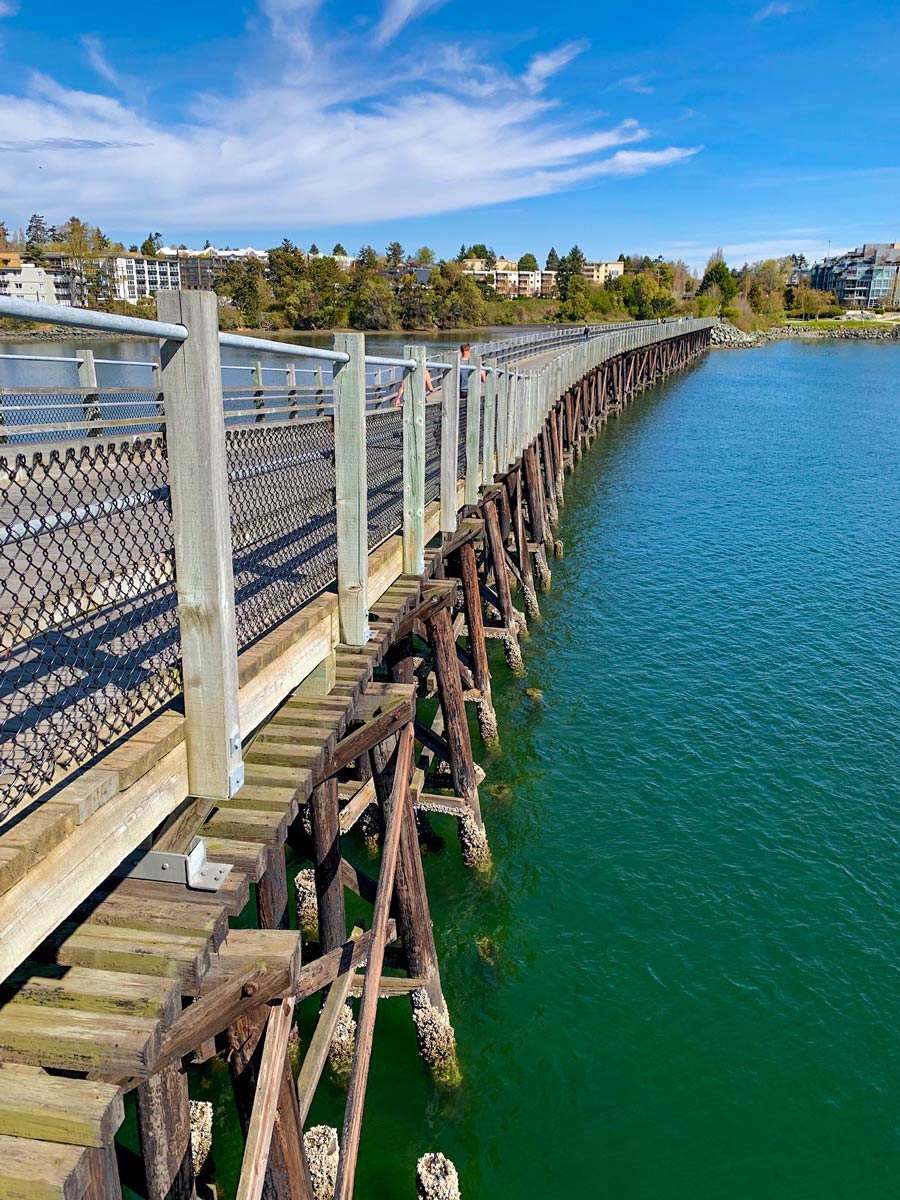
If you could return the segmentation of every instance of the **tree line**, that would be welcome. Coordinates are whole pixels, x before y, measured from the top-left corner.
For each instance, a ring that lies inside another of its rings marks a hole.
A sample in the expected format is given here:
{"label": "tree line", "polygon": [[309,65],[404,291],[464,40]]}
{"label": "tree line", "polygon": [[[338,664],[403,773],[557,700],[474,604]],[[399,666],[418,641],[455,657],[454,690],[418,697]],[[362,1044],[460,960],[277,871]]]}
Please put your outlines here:
{"label": "tree line", "polygon": [[[772,324],[787,315],[809,317],[838,314],[834,295],[809,288],[806,258],[799,254],[730,268],[718,248],[699,277],[683,262],[640,254],[619,254],[621,273],[598,287],[584,276],[586,256],[577,244],[562,256],[551,246],[542,269],[556,273],[556,297],[503,299],[488,280],[464,273],[465,260],[480,260],[492,271],[499,260],[493,248],[483,243],[462,244],[454,259],[440,261],[428,245],[407,254],[399,240],[390,242],[381,255],[370,244],[361,247],[348,271],[346,247],[338,242],[324,255],[314,243],[306,250],[287,239],[268,251],[268,259],[233,260],[215,275],[213,286],[222,299],[222,327],[321,329],[348,327],[363,330],[449,328],[550,321],[589,322],[662,318],[674,315],[720,315],[746,329]],[[50,253],[63,253],[81,280],[85,298],[92,307],[134,310],[115,298],[115,281],[109,277],[108,258],[127,251],[123,243],[111,240],[100,228],[73,216],[60,227],[47,223],[42,215],[33,213],[26,227],[12,233],[0,219],[0,249],[17,249],[26,260],[40,265]],[[156,257],[163,243],[159,231],[149,233],[143,243],[130,245],[127,252]],[[519,271],[541,271],[538,256],[528,251],[516,261]],[[154,301],[145,297],[140,306],[151,309]]]}

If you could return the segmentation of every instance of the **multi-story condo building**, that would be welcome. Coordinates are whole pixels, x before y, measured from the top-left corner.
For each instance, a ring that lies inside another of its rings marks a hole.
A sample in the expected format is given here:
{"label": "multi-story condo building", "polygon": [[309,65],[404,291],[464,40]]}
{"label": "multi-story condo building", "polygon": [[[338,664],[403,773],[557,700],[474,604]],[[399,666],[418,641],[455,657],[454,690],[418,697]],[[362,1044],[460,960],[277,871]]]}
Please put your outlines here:
{"label": "multi-story condo building", "polygon": [[235,250],[210,247],[199,250],[163,246],[159,251],[156,261],[164,260],[177,263],[180,281],[180,287],[186,290],[213,290],[216,275],[232,262],[255,259],[265,264],[267,260],[267,253],[249,247]]}
{"label": "multi-story condo building", "polygon": [[53,273],[42,265],[38,265],[25,261],[17,251],[0,251],[0,296],[52,304],[57,303],[57,299]]}
{"label": "multi-story condo building", "polygon": [[462,261],[461,266],[464,273],[493,287],[501,298],[508,299],[531,297],[553,298],[556,294],[556,271],[540,271],[519,270],[517,262],[501,258],[492,267],[483,259],[467,259]]}
{"label": "multi-story condo building", "polygon": [[624,271],[624,264],[618,260],[613,262],[584,262],[582,271],[588,281],[595,286],[604,286],[608,279],[616,278],[622,275]]}
{"label": "multi-story condo building", "polygon": [[144,257],[140,255],[126,254],[110,259],[112,291],[116,298],[133,303],[142,298],[154,296],[158,291],[179,289],[180,283],[180,265],[178,261],[164,258]]}
{"label": "multi-story condo building", "polygon": [[810,274],[810,284],[815,290],[835,291],[839,304],[852,309],[887,307],[900,307],[900,242],[890,243],[870,243],[841,255],[827,258],[813,264]]}

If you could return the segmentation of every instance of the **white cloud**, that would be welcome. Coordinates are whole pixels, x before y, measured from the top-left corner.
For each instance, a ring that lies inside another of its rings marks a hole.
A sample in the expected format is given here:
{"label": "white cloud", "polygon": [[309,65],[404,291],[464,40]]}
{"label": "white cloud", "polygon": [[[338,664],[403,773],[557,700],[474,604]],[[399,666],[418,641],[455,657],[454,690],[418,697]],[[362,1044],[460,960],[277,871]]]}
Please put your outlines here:
{"label": "white cloud", "polygon": [[583,39],[564,43],[552,51],[536,54],[531,60],[522,80],[525,87],[530,93],[535,94],[543,90],[549,80],[577,56],[585,52],[591,46],[589,41]]}
{"label": "white cloud", "polygon": [[0,0],[0,19],[15,16],[19,11],[19,6],[16,0]]}
{"label": "white cloud", "polygon": [[83,34],[81,40],[89,65],[99,77],[105,80],[118,90],[124,90],[122,78],[109,61],[106,55],[100,38],[92,34]]}
{"label": "white cloud", "polygon": [[[692,157],[697,147],[633,148],[650,140],[650,132],[631,117],[604,127],[575,115],[565,119],[552,99],[536,91],[581,48],[574,43],[531,61],[530,83],[462,53],[457,72],[432,71],[435,55],[367,55],[368,33],[349,43],[346,30],[338,43],[316,36],[316,53],[300,72],[296,56],[285,56],[283,70],[251,71],[226,94],[187,96],[185,120],[165,125],[149,117],[129,87],[118,98],[67,88],[45,75],[33,74],[24,95],[0,95],[1,150],[15,153],[15,170],[7,174],[4,198],[8,211],[31,211],[37,197],[54,220],[77,210],[93,220],[125,230],[146,225],[203,231],[226,227],[277,228],[376,221],[434,214],[556,192],[606,176],[641,174]],[[281,48],[281,23],[286,21],[303,44],[316,3],[305,0],[264,0],[272,34],[271,62]],[[108,83],[121,78],[96,42],[84,42],[94,67]]]}
{"label": "white cloud", "polygon": [[442,4],[446,0],[388,0],[380,22],[375,31],[375,42],[377,46],[385,46],[411,21]]}
{"label": "white cloud", "polygon": [[614,87],[629,91],[636,94],[647,95],[653,94],[655,90],[654,86],[647,83],[643,77],[639,75],[632,75],[619,80]]}
{"label": "white cloud", "polygon": [[770,0],[772,1],[755,12],[752,19],[755,21],[762,21],[773,17],[786,16],[796,11],[795,5],[783,2],[783,0]]}

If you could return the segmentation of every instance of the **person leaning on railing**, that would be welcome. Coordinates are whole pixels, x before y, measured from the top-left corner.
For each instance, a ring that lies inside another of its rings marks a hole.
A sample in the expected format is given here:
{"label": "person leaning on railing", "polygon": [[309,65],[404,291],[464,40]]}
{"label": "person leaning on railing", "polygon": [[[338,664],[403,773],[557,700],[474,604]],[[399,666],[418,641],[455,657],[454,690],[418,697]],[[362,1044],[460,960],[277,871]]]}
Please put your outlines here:
{"label": "person leaning on railing", "polygon": [[[464,369],[464,364],[469,361],[471,354],[471,344],[467,342],[460,345],[460,350],[461,366],[459,378],[459,391],[461,400],[467,400],[469,385],[469,378],[472,368]],[[483,384],[486,380],[486,373],[483,368],[481,371],[481,380]]]}
{"label": "person leaning on railing", "polygon": [[[396,396],[393,403],[393,407],[400,407],[405,387],[406,375],[405,371],[401,378]],[[434,387],[431,375],[426,366],[424,375],[426,396],[430,394],[434,391]]]}

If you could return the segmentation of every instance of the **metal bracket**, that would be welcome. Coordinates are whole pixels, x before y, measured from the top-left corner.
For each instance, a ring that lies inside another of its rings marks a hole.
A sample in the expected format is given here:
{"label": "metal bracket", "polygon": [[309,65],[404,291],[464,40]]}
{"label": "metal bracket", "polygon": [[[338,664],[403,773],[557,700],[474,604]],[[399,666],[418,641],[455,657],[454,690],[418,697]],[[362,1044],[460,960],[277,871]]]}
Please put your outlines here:
{"label": "metal bracket", "polygon": [[206,857],[206,843],[203,837],[195,837],[187,854],[182,854],[150,850],[143,853],[126,872],[126,877],[175,884],[202,891],[217,892],[232,870],[232,864],[209,862]]}

